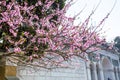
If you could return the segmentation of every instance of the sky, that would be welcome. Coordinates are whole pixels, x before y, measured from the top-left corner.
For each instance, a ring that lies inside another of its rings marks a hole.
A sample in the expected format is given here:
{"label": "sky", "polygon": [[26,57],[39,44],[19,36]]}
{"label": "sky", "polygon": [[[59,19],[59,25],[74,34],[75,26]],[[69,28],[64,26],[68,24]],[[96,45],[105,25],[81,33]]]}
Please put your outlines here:
{"label": "sky", "polygon": [[[101,35],[106,38],[107,41],[109,42],[113,41],[116,36],[120,36],[120,0],[73,0],[74,2],[74,3],[68,11],[67,14],[68,15],[72,17],[73,16],[79,12],[83,9],[83,12],[79,15],[79,19],[76,20],[76,25],[79,22],[81,22],[85,20],[89,15],[94,8],[99,4],[99,7],[98,5],[97,9],[91,19],[91,21],[93,25],[97,25],[111,10],[113,7],[112,13],[111,11],[110,15],[103,24],[102,26],[103,28],[101,32]],[[115,3],[115,7],[114,5]]]}

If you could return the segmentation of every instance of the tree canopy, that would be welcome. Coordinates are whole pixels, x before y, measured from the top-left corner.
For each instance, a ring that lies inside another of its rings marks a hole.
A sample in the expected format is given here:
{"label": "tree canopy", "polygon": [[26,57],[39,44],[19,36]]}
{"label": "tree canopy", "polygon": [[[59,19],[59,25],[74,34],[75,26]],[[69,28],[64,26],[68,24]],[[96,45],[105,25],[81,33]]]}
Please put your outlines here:
{"label": "tree canopy", "polygon": [[16,60],[18,64],[18,62],[19,62],[23,64],[32,65],[32,64],[36,59],[38,61],[37,65],[41,67],[47,67],[47,65],[52,64],[59,66],[60,63],[71,58],[72,56],[76,56],[84,58],[84,55],[88,53],[88,50],[92,52],[92,51],[97,50],[97,46],[101,45],[104,41],[104,39],[99,38],[99,33],[97,30],[104,21],[108,16],[108,15],[102,20],[98,26],[89,26],[89,21],[91,17],[94,13],[94,9],[91,13],[86,20],[82,23],[76,26],[75,27],[74,22],[76,18],[76,16],[72,17],[68,17],[64,15],[68,9],[71,5],[72,4],[72,0],[65,5],[65,4],[64,0],[33,0],[35,1],[27,0],[8,0],[4,1],[0,1],[0,51],[5,52],[6,53],[0,54],[0,57],[9,57]]}
{"label": "tree canopy", "polygon": [[114,40],[114,46],[118,48],[118,52],[120,52],[120,36],[117,36]]}

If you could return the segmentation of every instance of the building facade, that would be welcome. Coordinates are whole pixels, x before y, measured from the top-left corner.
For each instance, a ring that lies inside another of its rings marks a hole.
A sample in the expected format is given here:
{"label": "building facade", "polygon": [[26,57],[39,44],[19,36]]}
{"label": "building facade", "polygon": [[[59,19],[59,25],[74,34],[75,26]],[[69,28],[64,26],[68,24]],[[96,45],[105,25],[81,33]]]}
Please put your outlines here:
{"label": "building facade", "polygon": [[[48,70],[40,68],[33,67],[19,66],[16,67],[16,71],[15,69],[14,71],[11,69],[14,73],[15,70],[16,76],[20,79],[18,80],[120,80],[120,68],[119,55],[118,53],[114,51],[104,50],[99,50],[94,53],[87,55],[87,61],[83,60],[84,59],[76,58],[72,59],[69,66],[71,67],[69,68],[58,68],[50,70]],[[7,65],[11,66],[10,65],[9,62]],[[10,72],[10,71],[11,70],[7,71]],[[10,77],[10,74],[9,75]]]}
{"label": "building facade", "polygon": [[89,78],[88,80],[120,80],[120,68],[119,57],[118,53],[116,53],[104,50],[99,50],[101,51],[97,51],[96,54],[99,53],[100,55],[100,59],[98,60],[89,60],[87,63],[87,69],[89,73],[88,72]]}

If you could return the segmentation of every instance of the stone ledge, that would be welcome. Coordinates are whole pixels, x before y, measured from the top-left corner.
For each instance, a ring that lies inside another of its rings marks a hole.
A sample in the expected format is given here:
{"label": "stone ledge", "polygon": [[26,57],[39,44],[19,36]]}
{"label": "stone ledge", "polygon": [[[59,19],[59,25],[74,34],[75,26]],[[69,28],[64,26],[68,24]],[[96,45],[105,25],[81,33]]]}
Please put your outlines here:
{"label": "stone ledge", "polygon": [[6,76],[5,80],[19,80],[19,78],[15,76]]}

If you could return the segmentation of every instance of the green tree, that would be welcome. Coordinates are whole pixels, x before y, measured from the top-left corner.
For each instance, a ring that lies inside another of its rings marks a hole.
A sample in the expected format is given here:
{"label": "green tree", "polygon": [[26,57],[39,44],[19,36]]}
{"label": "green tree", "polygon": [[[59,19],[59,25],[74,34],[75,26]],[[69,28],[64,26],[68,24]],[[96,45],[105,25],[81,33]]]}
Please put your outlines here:
{"label": "green tree", "polygon": [[120,52],[120,36],[118,36],[114,39],[114,43],[115,47],[119,48],[118,49],[118,52]]}

